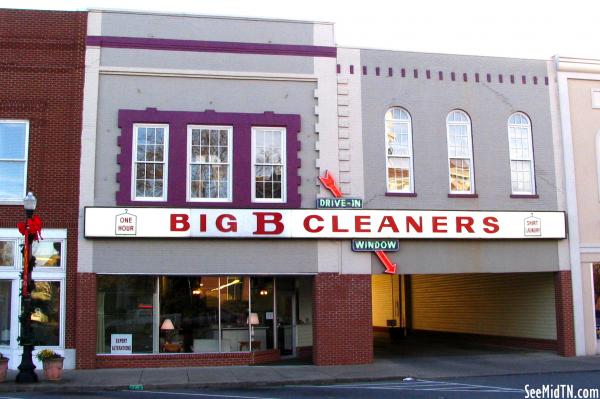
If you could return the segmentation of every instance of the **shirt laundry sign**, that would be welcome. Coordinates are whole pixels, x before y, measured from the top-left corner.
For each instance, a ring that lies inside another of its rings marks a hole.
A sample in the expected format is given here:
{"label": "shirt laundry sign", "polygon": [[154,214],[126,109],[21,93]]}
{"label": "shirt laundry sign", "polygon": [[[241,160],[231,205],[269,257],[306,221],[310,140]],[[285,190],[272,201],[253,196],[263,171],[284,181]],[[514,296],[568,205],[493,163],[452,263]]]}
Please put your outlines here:
{"label": "shirt laundry sign", "polygon": [[[370,239],[559,239],[566,238],[565,217],[563,212],[525,212],[378,210],[354,209],[295,209],[275,210],[253,209],[202,209],[154,208],[86,207],[85,212],[85,237],[158,238],[242,238],[355,239],[359,238]],[[126,217],[129,235],[118,229]]]}

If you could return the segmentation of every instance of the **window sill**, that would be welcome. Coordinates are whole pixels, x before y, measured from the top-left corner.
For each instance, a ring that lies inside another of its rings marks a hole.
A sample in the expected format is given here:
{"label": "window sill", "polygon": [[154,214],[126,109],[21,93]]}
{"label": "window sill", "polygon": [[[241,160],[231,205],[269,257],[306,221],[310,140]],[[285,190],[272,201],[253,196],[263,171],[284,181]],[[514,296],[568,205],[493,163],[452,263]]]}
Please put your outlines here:
{"label": "window sill", "polygon": [[4,205],[9,206],[23,206],[23,200],[0,200],[0,206]]}
{"label": "window sill", "polygon": [[535,194],[512,194],[511,193],[510,198],[517,199],[538,199],[539,197],[539,195]]}
{"label": "window sill", "polygon": [[448,194],[448,198],[478,198],[478,194],[474,193],[472,194]]}
{"label": "window sill", "polygon": [[417,197],[417,193],[408,193],[396,192],[387,192],[386,191],[385,196],[394,197]]}

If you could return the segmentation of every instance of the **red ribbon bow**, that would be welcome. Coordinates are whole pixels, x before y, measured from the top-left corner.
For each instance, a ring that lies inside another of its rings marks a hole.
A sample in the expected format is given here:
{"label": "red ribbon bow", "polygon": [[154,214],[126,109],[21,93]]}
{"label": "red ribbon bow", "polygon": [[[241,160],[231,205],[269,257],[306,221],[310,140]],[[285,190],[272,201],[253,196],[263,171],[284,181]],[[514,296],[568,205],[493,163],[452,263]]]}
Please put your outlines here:
{"label": "red ribbon bow", "polygon": [[25,236],[28,233],[35,236],[35,240],[38,241],[41,237],[42,224],[42,220],[35,214],[33,217],[27,220],[27,223],[21,222],[17,223],[17,227],[20,233]]}

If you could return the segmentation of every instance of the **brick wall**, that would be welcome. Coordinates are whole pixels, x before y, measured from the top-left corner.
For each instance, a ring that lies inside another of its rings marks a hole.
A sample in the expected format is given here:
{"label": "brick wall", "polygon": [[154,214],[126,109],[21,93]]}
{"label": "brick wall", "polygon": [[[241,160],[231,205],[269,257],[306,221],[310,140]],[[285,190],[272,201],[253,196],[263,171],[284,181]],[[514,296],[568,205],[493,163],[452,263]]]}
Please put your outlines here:
{"label": "brick wall", "polygon": [[571,271],[561,271],[555,273],[555,292],[557,332],[557,349],[559,354],[563,356],[575,356],[574,320],[571,278]]}
{"label": "brick wall", "polygon": [[321,273],[314,278],[313,299],[313,360],[316,365],[366,364],[373,362],[373,345],[371,295],[371,275],[341,275],[334,273]]}
{"label": "brick wall", "polygon": [[268,363],[276,361],[280,359],[279,350],[269,350],[253,352],[221,353],[217,353],[195,354],[197,353],[166,355],[162,354],[150,355],[115,356],[107,355],[97,355],[96,360],[97,368],[149,368],[172,367],[224,366],[246,365]]}
{"label": "brick wall", "polygon": [[96,368],[97,336],[96,326],[97,320],[96,291],[97,292],[96,273],[77,273],[77,310],[76,314],[77,318],[76,331],[76,367],[82,369],[91,369]]}
{"label": "brick wall", "polygon": [[[27,191],[33,191],[38,199],[37,214],[42,218],[45,228],[56,228],[67,229],[66,329],[66,348],[75,348],[75,276],[77,268],[77,239],[79,187],[80,145],[86,26],[86,12],[67,12],[0,9],[0,119],[23,119],[29,121],[29,145],[27,179]],[[0,206],[0,227],[13,228],[24,219],[23,206]]]}

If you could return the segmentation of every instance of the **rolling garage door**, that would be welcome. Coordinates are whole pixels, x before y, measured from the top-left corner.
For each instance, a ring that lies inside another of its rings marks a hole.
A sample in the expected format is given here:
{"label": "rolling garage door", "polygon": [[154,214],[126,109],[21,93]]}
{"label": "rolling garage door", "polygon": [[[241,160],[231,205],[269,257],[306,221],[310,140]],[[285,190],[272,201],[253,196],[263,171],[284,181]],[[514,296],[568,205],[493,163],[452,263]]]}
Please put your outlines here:
{"label": "rolling garage door", "polygon": [[516,273],[514,274],[465,274],[443,275],[412,275],[411,292],[412,326],[413,330],[437,331],[513,337],[534,338],[556,340],[556,323],[554,281],[552,273]]}

